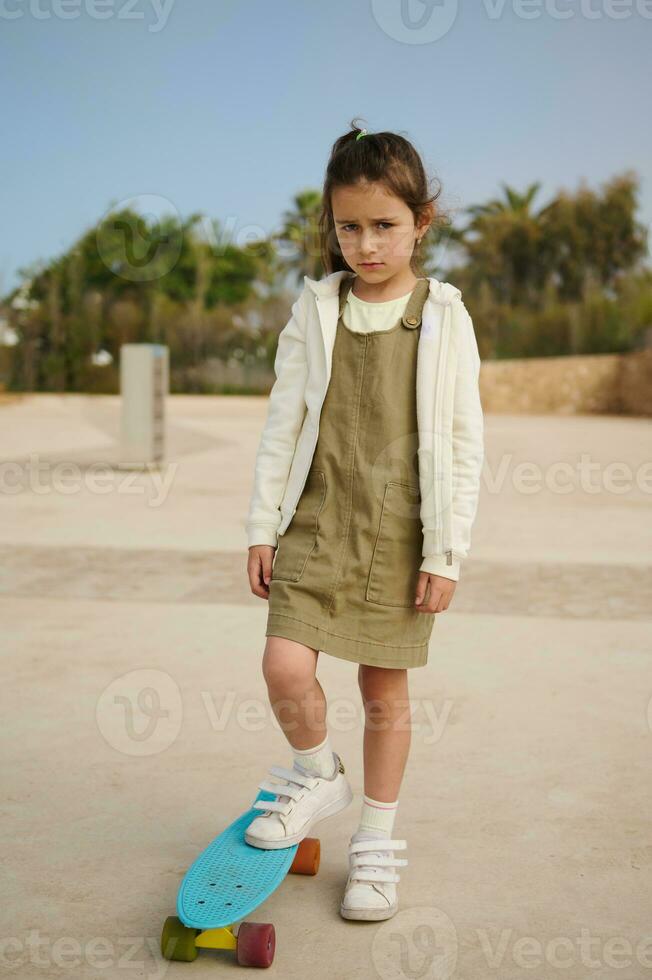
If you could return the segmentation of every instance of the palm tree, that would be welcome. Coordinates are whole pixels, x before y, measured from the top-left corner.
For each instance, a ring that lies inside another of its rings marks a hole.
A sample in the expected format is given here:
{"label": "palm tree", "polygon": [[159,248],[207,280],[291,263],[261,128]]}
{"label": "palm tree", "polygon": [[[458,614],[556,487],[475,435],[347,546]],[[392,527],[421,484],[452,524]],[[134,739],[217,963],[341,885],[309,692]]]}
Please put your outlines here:
{"label": "palm tree", "polygon": [[296,274],[297,282],[300,283],[304,275],[319,279],[324,273],[321,257],[319,241],[318,222],[322,204],[320,191],[306,190],[295,195],[293,200],[294,208],[284,212],[282,230],[272,237],[283,246],[289,246],[291,253],[285,261],[285,267]]}
{"label": "palm tree", "polygon": [[531,204],[541,186],[541,182],[534,182],[527,189],[523,195],[506,184],[502,184],[506,199],[495,198],[483,205],[472,205],[467,210],[471,215],[500,214],[521,214],[527,216],[531,215]]}
{"label": "palm tree", "polygon": [[546,210],[533,211],[533,202],[542,184],[537,181],[528,186],[523,194],[503,182],[504,198],[495,198],[485,204],[473,205],[466,210],[472,218],[462,234],[462,240],[467,252],[474,282],[478,288],[482,282],[488,282],[499,301],[512,305],[522,303],[529,306],[537,303],[541,287],[546,278],[546,272],[541,263],[542,215]]}

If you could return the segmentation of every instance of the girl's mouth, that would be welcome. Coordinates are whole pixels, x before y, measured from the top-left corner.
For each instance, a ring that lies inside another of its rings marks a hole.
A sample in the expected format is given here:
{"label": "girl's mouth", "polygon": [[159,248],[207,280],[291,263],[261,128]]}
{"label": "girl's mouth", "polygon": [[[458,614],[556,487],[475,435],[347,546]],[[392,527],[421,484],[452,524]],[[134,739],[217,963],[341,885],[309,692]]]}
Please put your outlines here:
{"label": "girl's mouth", "polygon": [[361,263],[362,268],[374,268],[379,267],[384,263],[378,262],[372,262],[368,263]]}

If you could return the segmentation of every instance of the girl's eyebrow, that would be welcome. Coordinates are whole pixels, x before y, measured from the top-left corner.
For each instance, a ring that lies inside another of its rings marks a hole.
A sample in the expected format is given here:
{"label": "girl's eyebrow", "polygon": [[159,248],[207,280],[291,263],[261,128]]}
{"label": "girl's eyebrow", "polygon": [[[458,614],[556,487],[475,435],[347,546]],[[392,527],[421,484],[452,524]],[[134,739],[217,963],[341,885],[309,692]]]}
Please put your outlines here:
{"label": "girl's eyebrow", "polygon": [[[369,219],[373,222],[389,221],[398,220],[394,217],[378,217]],[[356,223],[354,219],[335,219],[335,224],[341,224]]]}

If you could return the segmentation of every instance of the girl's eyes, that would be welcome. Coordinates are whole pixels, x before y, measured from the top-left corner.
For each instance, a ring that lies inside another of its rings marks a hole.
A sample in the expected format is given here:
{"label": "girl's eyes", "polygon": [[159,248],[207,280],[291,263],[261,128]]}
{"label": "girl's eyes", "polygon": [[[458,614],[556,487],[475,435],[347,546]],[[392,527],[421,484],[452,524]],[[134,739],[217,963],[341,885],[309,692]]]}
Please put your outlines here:
{"label": "girl's eyes", "polygon": [[[385,228],[389,228],[393,226],[392,223],[386,222],[378,222],[378,227],[384,226]],[[341,227],[343,231],[347,231],[353,228],[358,227],[354,224],[349,224]]]}

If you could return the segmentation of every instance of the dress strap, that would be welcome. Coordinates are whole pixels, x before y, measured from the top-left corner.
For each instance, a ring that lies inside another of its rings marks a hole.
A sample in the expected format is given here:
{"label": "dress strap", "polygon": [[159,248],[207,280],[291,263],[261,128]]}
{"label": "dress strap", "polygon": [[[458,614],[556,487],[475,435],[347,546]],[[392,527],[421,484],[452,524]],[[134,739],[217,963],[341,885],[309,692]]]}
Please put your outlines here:
{"label": "dress strap", "polygon": [[428,278],[420,278],[414,288],[408,301],[402,320],[403,325],[409,329],[414,329],[421,325],[423,307],[428,296],[430,288],[430,283]]}
{"label": "dress strap", "polygon": [[352,272],[343,276],[340,282],[339,295],[339,308],[338,319],[342,316],[349,292],[352,287],[355,276]]}

